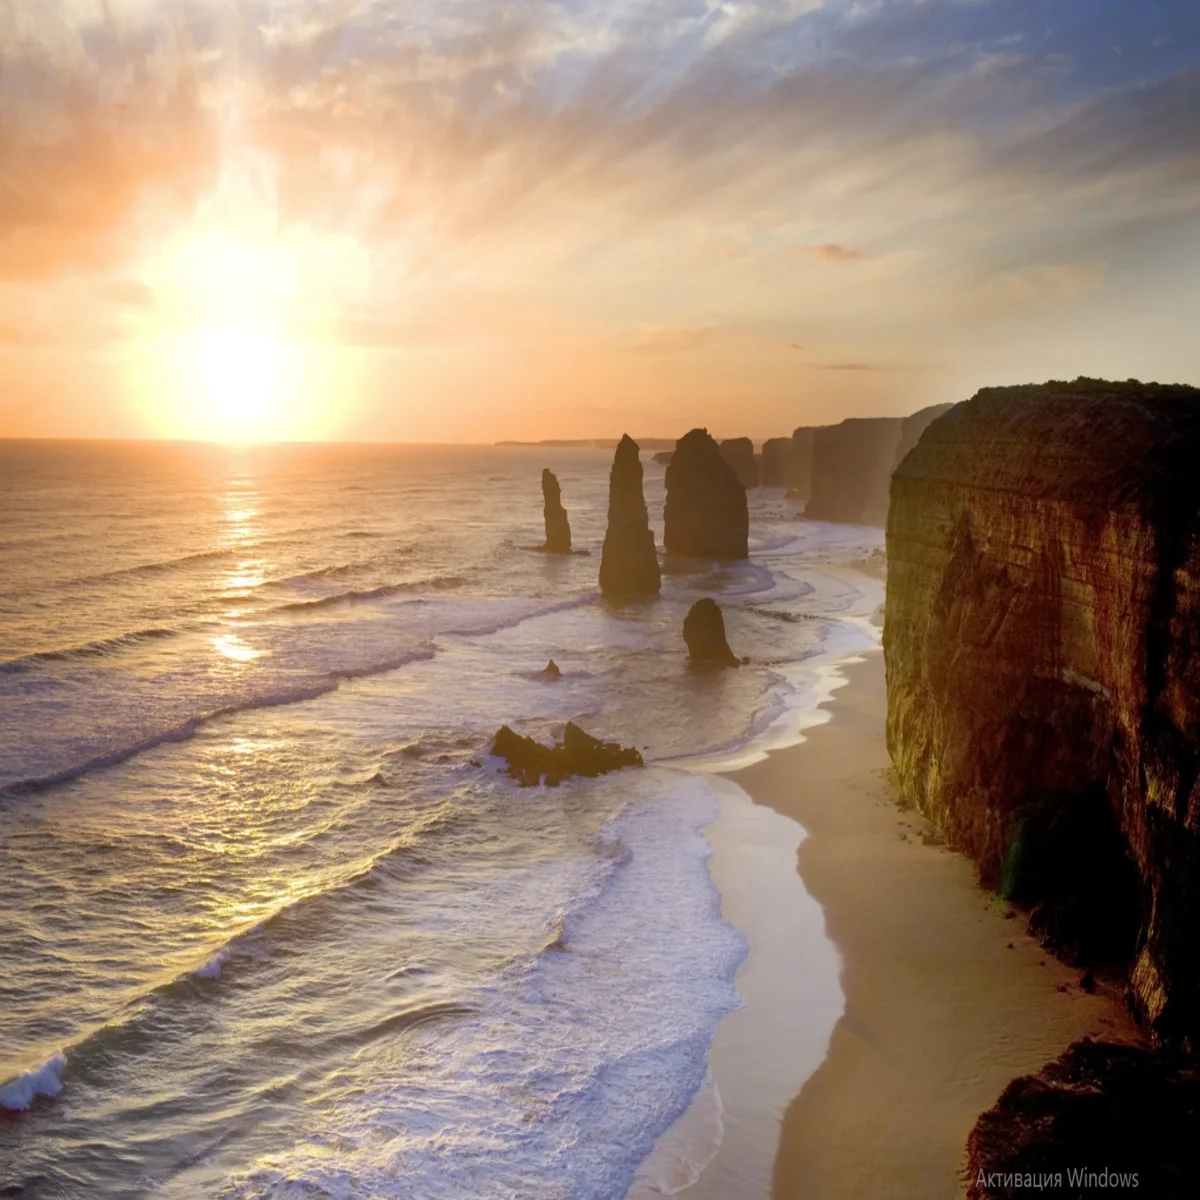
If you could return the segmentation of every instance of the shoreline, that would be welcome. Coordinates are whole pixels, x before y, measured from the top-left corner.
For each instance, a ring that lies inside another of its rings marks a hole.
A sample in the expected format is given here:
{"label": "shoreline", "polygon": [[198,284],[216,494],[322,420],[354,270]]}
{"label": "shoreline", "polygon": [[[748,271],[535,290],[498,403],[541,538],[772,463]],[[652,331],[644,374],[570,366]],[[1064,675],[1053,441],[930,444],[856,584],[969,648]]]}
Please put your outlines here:
{"label": "shoreline", "polygon": [[[765,752],[757,762],[720,774],[759,806],[800,826],[794,864],[805,891],[822,909],[824,932],[836,948],[843,1005],[824,1056],[780,1114],[775,1128],[750,1136],[737,1130],[734,1096],[752,1084],[754,1055],[709,1060],[726,1107],[726,1137],[698,1183],[679,1192],[692,1200],[731,1194],[729,1179],[752,1185],[735,1194],[752,1200],[764,1134],[777,1140],[769,1195],[777,1200],[894,1196],[951,1197],[960,1195],[967,1134],[1013,1078],[1039,1069],[1082,1036],[1138,1041],[1136,1028],[1115,995],[1082,991],[1079,972],[1049,955],[1027,931],[1021,913],[978,886],[972,864],[940,843],[926,819],[897,803],[884,738],[886,699],[881,651],[876,648],[834,665],[838,677],[820,702],[824,718],[805,722],[799,743]],[[724,1019],[715,1039],[739,1012],[752,1032],[765,1001],[747,995],[744,1007]],[[790,971],[772,986],[771,1006],[802,1011],[788,991]],[[743,930],[752,942],[747,961],[757,953],[753,930]],[[758,1036],[760,1045],[774,1046],[769,1030]],[[720,1174],[724,1190],[707,1192]],[[758,954],[773,954],[759,938]]]}

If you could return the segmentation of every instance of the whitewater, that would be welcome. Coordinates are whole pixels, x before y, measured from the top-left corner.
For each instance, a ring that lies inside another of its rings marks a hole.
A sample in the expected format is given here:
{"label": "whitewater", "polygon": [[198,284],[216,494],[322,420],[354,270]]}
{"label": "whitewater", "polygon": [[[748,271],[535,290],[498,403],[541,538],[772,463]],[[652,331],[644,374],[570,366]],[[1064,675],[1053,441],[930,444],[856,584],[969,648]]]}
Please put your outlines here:
{"label": "whitewater", "polygon": [[[563,448],[303,446],[236,449],[175,445],[0,442],[0,1092],[0,1191],[33,1196],[623,1198],[656,1141],[705,1093],[708,1051],[721,1018],[741,1003],[734,981],[747,941],[722,915],[704,832],[719,810],[711,778],[687,765],[732,759],[788,738],[820,701],[830,662],[873,643],[865,594],[833,566],[878,547],[879,531],[806,523],[778,488],[751,491],[751,557],[745,564],[668,563],[660,600],[615,610],[596,594],[611,452]],[[641,749],[649,767],[547,789],[520,789],[487,754],[499,724],[549,740],[567,721]],[[723,604],[731,644],[751,665],[719,674],[689,670],[680,632],[684,612],[702,594]],[[557,472],[580,556],[541,555],[541,468]],[[664,472],[644,455],[648,509],[660,543]],[[541,674],[552,657],[563,677]]]}

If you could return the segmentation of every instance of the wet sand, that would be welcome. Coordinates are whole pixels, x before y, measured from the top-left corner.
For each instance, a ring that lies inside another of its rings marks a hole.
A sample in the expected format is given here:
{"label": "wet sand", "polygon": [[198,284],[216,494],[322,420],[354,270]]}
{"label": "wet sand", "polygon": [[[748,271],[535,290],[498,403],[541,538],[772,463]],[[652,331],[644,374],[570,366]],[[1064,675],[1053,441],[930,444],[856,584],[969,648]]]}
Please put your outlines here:
{"label": "wet sand", "polygon": [[[823,1060],[781,1115],[770,1194],[778,1200],[952,1197],[961,1194],[965,1140],[979,1113],[991,1106],[1011,1078],[1037,1069],[1082,1036],[1137,1036],[1115,996],[1082,992],[1078,972],[1047,955],[1006,903],[978,888],[971,863],[937,843],[923,818],[897,805],[884,738],[886,700],[881,653],[873,652],[842,670],[847,680],[827,706],[832,719],[807,731],[805,741],[727,776],[756,801],[799,823],[807,833],[796,852],[800,878],[824,912],[825,928],[840,957],[844,1007]],[[749,1163],[761,1157],[761,1140],[737,1134],[732,1096],[754,1085],[753,1074],[775,1072],[761,1054],[719,1057],[714,1046],[713,1074],[726,1102],[726,1138],[710,1172],[719,1166],[727,1195],[758,1195]],[[782,972],[768,1012],[787,1006],[791,967]],[[742,1024],[753,1029],[755,1000],[748,996]],[[741,1178],[748,1190],[727,1190]]]}

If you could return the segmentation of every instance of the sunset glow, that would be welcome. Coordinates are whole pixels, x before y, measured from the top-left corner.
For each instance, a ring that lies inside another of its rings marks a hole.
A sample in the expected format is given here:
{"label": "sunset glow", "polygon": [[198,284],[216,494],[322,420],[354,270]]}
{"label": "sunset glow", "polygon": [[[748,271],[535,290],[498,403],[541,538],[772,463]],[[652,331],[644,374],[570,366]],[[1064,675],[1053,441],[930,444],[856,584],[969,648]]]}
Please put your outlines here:
{"label": "sunset glow", "polygon": [[554,5],[372,3],[336,7],[295,0],[254,11],[203,1],[113,0],[110,4],[15,5],[0,15],[5,141],[0,167],[14,202],[0,206],[0,435],[462,440],[676,433],[700,421],[723,433],[766,437],[795,427],[960,398],[981,384],[1080,374],[1188,379],[1200,372],[1190,321],[1197,275],[1197,110],[1189,73],[1196,35],[1194,4],[1092,0],[998,2],[815,0],[798,3]]}

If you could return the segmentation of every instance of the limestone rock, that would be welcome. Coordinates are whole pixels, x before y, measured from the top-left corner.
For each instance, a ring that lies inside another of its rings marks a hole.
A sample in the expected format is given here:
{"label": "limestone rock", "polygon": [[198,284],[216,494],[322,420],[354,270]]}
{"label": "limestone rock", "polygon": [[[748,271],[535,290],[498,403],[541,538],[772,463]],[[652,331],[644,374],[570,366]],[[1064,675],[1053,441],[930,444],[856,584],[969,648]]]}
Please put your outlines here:
{"label": "limestone rock", "polygon": [[756,458],[752,439],[746,437],[723,440],[720,444],[720,451],[722,456],[734,470],[743,487],[748,489],[759,486],[760,478],[759,464]]}
{"label": "limestone rock", "polygon": [[748,553],[748,534],[749,522],[745,488],[706,429],[694,429],[678,441],[674,458],[667,468],[664,543],[668,553],[690,557],[730,560],[745,558]]}
{"label": "limestone rock", "polygon": [[666,465],[670,463],[674,455],[674,450],[657,451],[652,457],[652,461],[661,465]]}
{"label": "limestone rock", "polygon": [[983,879],[1033,910],[1032,924],[1068,960],[1131,963],[1130,990],[1137,1013],[1161,1036],[1197,1037],[1200,1022],[1200,390],[1080,379],[1074,382],[984,390],[931,423],[895,473],[887,532],[888,575],[884,645],[888,687],[888,745],[903,792],[959,848],[978,861]]}
{"label": "limestone rock", "polygon": [[760,479],[763,486],[787,487],[789,480],[792,449],[792,439],[785,437],[767,439],[762,445]]}
{"label": "limestone rock", "polygon": [[[1004,1176],[1062,1177],[1062,1188],[1048,1186],[1045,1192],[1076,1196],[1096,1194],[1149,1195],[1180,1200],[1194,1195],[1200,1172],[1200,1074],[1195,1065],[1142,1047],[1082,1040],[1038,1073],[1012,1081],[992,1109],[981,1116],[968,1140],[967,1196],[972,1200],[1002,1200],[1036,1190],[1005,1185]],[[1072,1171],[1108,1172],[1109,1181],[1070,1184]],[[1111,1175],[1127,1176],[1123,1185]]]}
{"label": "limestone rock", "polygon": [[518,734],[505,724],[494,737],[491,753],[507,761],[509,775],[526,787],[544,782],[552,787],[565,778],[577,775],[594,777],[629,766],[644,766],[642,755],[634,748],[604,742],[588,734],[571,721],[565,727],[563,740],[552,746],[546,746],[531,738]]}
{"label": "limestone rock", "polygon": [[689,658],[694,662],[735,667],[741,665],[727,644],[723,617],[720,607],[713,599],[705,597],[695,603],[686,615],[683,625],[683,635],[689,651]]}
{"label": "limestone rock", "polygon": [[562,674],[561,670],[554,660],[550,659],[543,673],[547,678],[554,679],[560,679]]}
{"label": "limestone rock", "polygon": [[657,593],[661,586],[661,576],[653,534],[650,529],[642,485],[643,473],[637,444],[626,434],[618,445],[610,475],[608,520],[599,575],[600,588],[605,597],[620,602],[645,598]]}
{"label": "limestone rock", "polygon": [[818,427],[798,427],[792,435],[789,468],[787,483],[787,497],[806,503],[811,495],[814,438]]}
{"label": "limestone rock", "polygon": [[927,428],[939,417],[955,406],[948,403],[924,408],[903,419],[900,438],[896,453],[893,470],[898,467],[910,450],[914,448]]}
{"label": "limestone rock", "polygon": [[548,552],[568,554],[571,550],[571,535],[567,513],[562,505],[560,486],[556,476],[548,469],[542,469],[542,488],[544,500],[544,513],[546,537],[545,548]]}
{"label": "limestone rock", "polygon": [[903,428],[904,418],[852,418],[835,425],[817,428],[814,435],[810,497],[804,515],[811,519],[842,523],[884,526],[887,518],[890,483]]}

